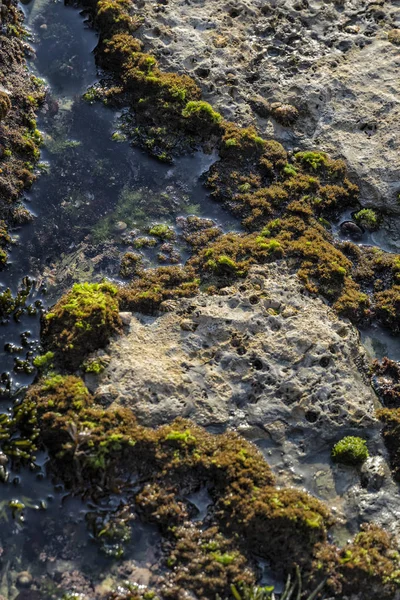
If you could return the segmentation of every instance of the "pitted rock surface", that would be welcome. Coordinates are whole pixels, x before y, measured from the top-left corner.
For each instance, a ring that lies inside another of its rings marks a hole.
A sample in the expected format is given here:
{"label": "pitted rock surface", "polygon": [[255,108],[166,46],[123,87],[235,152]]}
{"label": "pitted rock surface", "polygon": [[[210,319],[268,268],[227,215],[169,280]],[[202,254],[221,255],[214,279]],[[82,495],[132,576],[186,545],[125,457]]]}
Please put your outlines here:
{"label": "pitted rock surface", "polygon": [[321,301],[303,293],[300,282],[283,266],[255,267],[245,281],[217,296],[200,295],[193,299],[164,303],[164,312],[156,317],[133,316],[128,333],[112,342],[109,349],[111,361],[102,378],[100,394],[110,385],[118,391],[114,393],[116,402],[129,405],[143,423],[154,425],[169,421],[177,415],[190,417],[201,425],[246,426],[267,429],[276,421],[313,431],[317,427],[322,436],[333,438],[344,427],[376,427],[373,415],[375,397],[366,380],[366,361],[356,329],[338,317]]}
{"label": "pitted rock surface", "polygon": [[100,403],[129,406],[142,424],[153,426],[169,422],[177,416],[186,417],[217,432],[233,427],[262,447],[281,484],[301,486],[327,501],[354,526],[360,520],[374,520],[396,531],[400,509],[400,498],[386,466],[378,476],[366,468],[361,476],[357,469],[332,465],[330,458],[331,447],[339,438],[350,434],[364,437],[375,462],[386,465],[386,454],[374,414],[377,401],[366,376],[368,363],[356,329],[348,322],[340,319],[320,300],[305,293],[299,280],[283,264],[253,267],[245,280],[215,296],[200,295],[195,298],[164,302],[161,313],[153,317],[124,314],[125,333],[112,341],[107,349],[110,362],[100,377],[87,376],[86,381]]}
{"label": "pitted rock surface", "polygon": [[[400,9],[397,3],[384,0],[369,2],[358,0],[327,2],[320,0],[183,0],[170,0],[160,3],[142,2],[144,21],[142,36],[148,48],[155,52],[163,67],[192,75],[201,86],[206,99],[227,118],[246,125],[255,123],[263,136],[280,140],[289,150],[297,146],[327,151],[346,160],[354,178],[360,186],[362,204],[375,207],[387,207],[399,213],[398,195],[400,190],[400,80],[398,76],[400,61],[399,46],[390,41],[390,31],[400,27]],[[270,106],[275,102],[294,105],[299,111],[299,119],[291,127],[284,127],[275,120]],[[398,223],[391,235],[400,238]]]}

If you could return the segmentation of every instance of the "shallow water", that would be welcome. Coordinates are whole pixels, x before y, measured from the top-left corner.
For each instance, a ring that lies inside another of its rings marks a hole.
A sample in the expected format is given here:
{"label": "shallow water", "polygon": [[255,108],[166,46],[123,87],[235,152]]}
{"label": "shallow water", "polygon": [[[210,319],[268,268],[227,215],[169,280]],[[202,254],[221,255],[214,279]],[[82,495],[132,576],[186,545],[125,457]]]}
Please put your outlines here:
{"label": "shallow water", "polygon": [[[21,287],[23,278],[29,276],[34,283],[27,303],[41,302],[34,315],[25,314],[0,326],[0,370],[3,374],[0,384],[0,412],[11,413],[13,402],[18,402],[20,388],[31,383],[35,373],[16,372],[17,363],[39,353],[40,309],[54,303],[75,280],[97,280],[105,276],[117,278],[121,256],[132,247],[116,230],[116,220],[125,220],[128,229],[145,235],[152,224],[162,222],[178,230],[176,218],[193,214],[210,218],[228,230],[238,228],[238,223],[209,198],[200,178],[217,157],[200,153],[180,159],[173,166],[157,162],[113,134],[117,131],[121,114],[98,104],[90,105],[82,100],[82,95],[97,78],[93,50],[97,42],[97,35],[85,26],[84,17],[78,10],[50,0],[36,0],[23,6],[37,56],[30,66],[34,74],[46,80],[49,91],[38,118],[38,127],[45,137],[41,155],[42,173],[23,202],[36,217],[33,222],[12,231],[14,242],[8,267],[0,276],[1,291],[9,287],[15,294]],[[28,468],[16,473],[6,465],[0,498],[0,594],[11,600],[18,597],[17,573],[27,569],[51,594],[55,593],[54,580],[66,591],[73,588],[84,589],[88,597],[95,596],[93,585],[98,584],[106,588],[112,566],[114,584],[126,577],[132,567],[146,569],[158,558],[160,538],[154,527],[142,525],[136,515],[119,514],[133,490],[129,482],[122,483],[120,492],[103,506],[72,497],[60,486],[55,486],[46,476],[47,456],[43,454]],[[124,543],[124,557],[115,563],[121,548],[107,543],[99,545],[92,540],[113,518],[123,523],[132,538]],[[156,251],[147,251],[145,265],[156,264]],[[189,250],[178,242],[176,251],[183,262]]]}
{"label": "shallow water", "polygon": [[[118,127],[120,114],[100,104],[90,105],[82,100],[82,95],[97,77],[93,53],[97,40],[96,34],[85,26],[84,16],[76,9],[64,6],[62,2],[35,0],[24,7],[36,55],[30,66],[34,73],[45,80],[49,87],[46,101],[38,117],[38,126],[44,137],[41,157],[42,173],[30,192],[25,195],[23,202],[36,217],[33,222],[12,231],[15,244],[11,250],[8,269],[0,275],[0,289],[10,288],[15,293],[20,288],[22,279],[28,275],[35,281],[31,296],[32,303],[40,299],[44,306],[52,304],[76,281],[96,281],[104,277],[117,278],[123,253],[134,250],[129,234],[146,235],[150,226],[159,222],[167,224],[179,233],[176,218],[193,214],[211,218],[225,229],[237,229],[239,224],[216,203],[211,201],[199,178],[216,159],[216,155],[206,155],[201,152],[177,160],[174,165],[162,164],[139,150],[130,147],[129,142],[112,139]],[[36,318],[24,315],[18,325],[13,321],[0,329],[1,372],[11,374],[12,390],[28,383],[33,378],[13,371],[15,360],[25,360],[28,352],[36,350],[39,336],[39,313]],[[28,332],[31,347],[25,346],[22,352],[12,354],[1,351],[5,343],[21,346],[20,334]],[[142,250],[144,266],[155,266],[162,243],[158,241],[156,248]],[[184,262],[189,251],[178,239],[174,247],[174,261]],[[126,225],[124,236],[116,230],[116,224],[122,221]],[[170,264],[169,256],[164,256],[165,264]]]}

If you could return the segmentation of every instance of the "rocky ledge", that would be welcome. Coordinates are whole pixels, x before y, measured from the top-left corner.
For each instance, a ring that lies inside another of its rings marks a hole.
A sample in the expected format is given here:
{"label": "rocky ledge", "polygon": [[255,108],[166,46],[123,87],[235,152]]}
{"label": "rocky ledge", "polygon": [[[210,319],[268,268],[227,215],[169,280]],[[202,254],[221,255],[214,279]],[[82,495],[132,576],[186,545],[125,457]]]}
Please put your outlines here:
{"label": "rocky ledge", "polygon": [[[215,431],[234,428],[263,447],[271,464],[276,463],[282,483],[301,485],[343,509],[348,523],[354,518],[374,519],[392,528],[394,517],[400,509],[386,463],[379,425],[374,415],[377,399],[368,382],[369,360],[360,344],[358,331],[347,321],[338,318],[328,306],[305,292],[298,279],[282,263],[253,268],[245,280],[215,296],[201,294],[194,298],[163,302],[159,315],[149,317],[138,313],[122,313],[126,333],[112,340],[107,350],[96,353],[109,364],[100,376],[86,374],[86,383],[95,394],[96,400],[106,405],[131,407],[141,424],[155,426],[170,422],[179,415]],[[372,457],[363,468],[362,478],[357,469],[331,466],[330,451],[335,442],[347,434],[361,435],[368,441]]]}
{"label": "rocky ledge", "polygon": [[[277,139],[290,149],[298,146],[323,149],[346,160],[353,177],[357,178],[363,204],[399,212],[398,196],[400,189],[399,129],[400,91],[398,74],[399,64],[399,29],[400,12],[395,3],[382,0],[378,2],[333,2],[281,0],[266,3],[261,0],[167,0],[159,3],[145,3],[142,37],[166,68],[192,75],[201,86],[205,98],[227,118],[243,124],[255,124],[263,137]],[[398,228],[392,226],[394,238],[399,236]],[[288,114],[287,105],[294,109]]]}

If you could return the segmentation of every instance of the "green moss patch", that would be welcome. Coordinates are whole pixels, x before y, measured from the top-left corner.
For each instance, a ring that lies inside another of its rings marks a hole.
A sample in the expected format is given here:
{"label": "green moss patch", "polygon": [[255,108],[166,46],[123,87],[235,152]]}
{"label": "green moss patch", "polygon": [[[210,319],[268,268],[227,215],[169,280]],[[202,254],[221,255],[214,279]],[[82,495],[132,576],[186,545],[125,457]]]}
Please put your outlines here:
{"label": "green moss patch", "polygon": [[164,300],[171,300],[180,298],[193,296],[198,293],[199,285],[199,281],[193,268],[187,266],[185,267],[160,267],[156,269],[151,269],[143,272],[140,277],[134,280],[130,284],[119,289],[118,296],[122,311],[125,310],[137,311],[147,313],[153,313]]}
{"label": "green moss patch", "polygon": [[332,450],[332,457],[334,461],[349,465],[358,465],[363,463],[369,456],[369,454],[366,441],[361,438],[352,436],[348,436],[336,443]]}
{"label": "green moss patch", "polygon": [[315,566],[320,575],[327,577],[327,587],[335,598],[349,597],[353,595],[358,595],[366,600],[392,600],[398,592],[400,585],[400,558],[395,541],[392,536],[374,524],[362,526],[361,532],[355,536],[354,540],[340,549],[332,545],[324,544],[319,551]]}
{"label": "green moss patch", "polygon": [[374,230],[378,228],[379,220],[377,213],[373,209],[364,208],[359,211],[354,215],[354,219],[361,225],[365,227],[366,229],[370,230]]}
{"label": "green moss patch", "polygon": [[45,315],[43,323],[43,339],[47,350],[54,353],[58,361],[63,363],[66,368],[75,369],[81,364],[84,357],[90,352],[102,347],[106,344],[113,333],[120,331],[121,326],[117,296],[117,289],[109,283],[93,284],[83,283],[85,284],[75,284],[70,292],[63,296],[50,312]]}

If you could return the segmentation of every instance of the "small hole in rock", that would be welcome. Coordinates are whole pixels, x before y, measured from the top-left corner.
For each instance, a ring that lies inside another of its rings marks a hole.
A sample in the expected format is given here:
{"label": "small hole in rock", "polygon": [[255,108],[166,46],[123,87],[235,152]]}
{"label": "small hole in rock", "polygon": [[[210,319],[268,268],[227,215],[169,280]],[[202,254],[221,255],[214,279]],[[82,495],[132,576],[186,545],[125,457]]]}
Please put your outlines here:
{"label": "small hole in rock", "polygon": [[318,419],[318,413],[312,410],[310,410],[306,412],[305,416],[306,420],[310,423],[315,423]]}
{"label": "small hole in rock", "polygon": [[263,366],[263,364],[261,360],[257,358],[253,360],[253,367],[257,370],[262,370]]}

